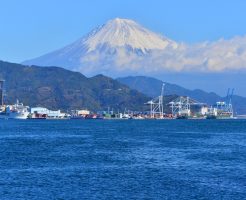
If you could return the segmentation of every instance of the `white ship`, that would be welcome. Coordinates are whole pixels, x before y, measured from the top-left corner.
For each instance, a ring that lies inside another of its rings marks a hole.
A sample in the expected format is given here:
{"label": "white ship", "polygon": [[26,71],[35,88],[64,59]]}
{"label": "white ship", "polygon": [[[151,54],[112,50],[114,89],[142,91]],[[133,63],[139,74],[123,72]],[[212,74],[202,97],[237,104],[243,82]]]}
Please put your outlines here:
{"label": "white ship", "polygon": [[30,114],[28,106],[25,106],[17,100],[16,104],[12,105],[8,105],[0,107],[0,119],[27,119],[29,114]]}

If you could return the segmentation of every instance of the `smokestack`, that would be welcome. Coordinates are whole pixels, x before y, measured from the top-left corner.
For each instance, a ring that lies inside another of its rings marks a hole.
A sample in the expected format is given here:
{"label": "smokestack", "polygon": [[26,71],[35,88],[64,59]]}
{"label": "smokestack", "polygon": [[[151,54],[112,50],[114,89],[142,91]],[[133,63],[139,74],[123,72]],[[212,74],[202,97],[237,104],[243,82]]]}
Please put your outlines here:
{"label": "smokestack", "polygon": [[3,107],[4,101],[4,80],[0,80],[0,105],[2,105]]}

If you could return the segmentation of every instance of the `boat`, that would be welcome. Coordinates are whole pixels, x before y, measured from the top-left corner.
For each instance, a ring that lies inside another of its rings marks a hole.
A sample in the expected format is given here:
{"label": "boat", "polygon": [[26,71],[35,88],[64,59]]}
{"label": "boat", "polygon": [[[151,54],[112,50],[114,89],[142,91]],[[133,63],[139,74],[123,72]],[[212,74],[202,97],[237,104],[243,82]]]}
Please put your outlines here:
{"label": "boat", "polygon": [[30,114],[28,117],[28,119],[41,120],[47,119],[47,115],[46,114],[32,113],[34,114]]}
{"label": "boat", "polygon": [[212,119],[216,119],[218,118],[214,115],[208,115],[207,114],[206,119],[210,119],[208,120]]}
{"label": "boat", "polygon": [[12,105],[10,105],[2,106],[0,109],[0,119],[27,119],[30,113],[28,110],[29,110],[29,107],[27,106],[25,106],[17,100],[16,104]]}
{"label": "boat", "polygon": [[73,115],[69,118],[72,120],[84,120],[86,118],[84,116],[78,115]]}
{"label": "boat", "polygon": [[175,118],[178,119],[188,119],[188,116],[186,115],[179,115]]}

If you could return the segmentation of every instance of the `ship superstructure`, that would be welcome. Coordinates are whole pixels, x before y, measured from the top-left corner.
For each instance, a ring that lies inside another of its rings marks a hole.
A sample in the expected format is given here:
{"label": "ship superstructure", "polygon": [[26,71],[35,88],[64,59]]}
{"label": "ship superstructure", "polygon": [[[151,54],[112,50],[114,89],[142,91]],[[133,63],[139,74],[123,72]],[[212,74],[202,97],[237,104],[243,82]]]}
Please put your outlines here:
{"label": "ship superstructure", "polygon": [[0,118],[5,119],[27,119],[30,113],[28,110],[29,110],[29,107],[27,106],[25,106],[17,100],[16,104],[12,105],[1,106],[0,113]]}
{"label": "ship superstructure", "polygon": [[0,80],[0,119],[27,119],[29,114],[29,107],[27,106],[25,106],[17,100],[17,102],[13,105],[4,105],[4,80]]}

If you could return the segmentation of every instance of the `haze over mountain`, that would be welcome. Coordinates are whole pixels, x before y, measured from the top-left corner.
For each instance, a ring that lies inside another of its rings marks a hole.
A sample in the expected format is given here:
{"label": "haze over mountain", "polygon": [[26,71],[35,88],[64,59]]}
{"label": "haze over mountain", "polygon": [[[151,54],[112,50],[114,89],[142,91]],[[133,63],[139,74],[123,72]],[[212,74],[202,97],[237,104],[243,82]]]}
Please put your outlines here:
{"label": "haze over mountain", "polygon": [[[179,43],[159,34],[150,31],[132,20],[116,18],[93,30],[87,35],[67,46],[37,58],[25,61],[24,64],[30,65],[51,66],[57,66],[64,67],[71,70],[81,72],[86,75],[91,76],[100,73],[114,77],[130,75],[149,75],[160,78],[165,74],[171,74],[176,83],[181,84],[187,84],[184,86],[192,88],[195,84],[197,88],[202,87],[200,83],[201,79],[197,77],[202,75],[204,80],[208,82],[203,89],[213,91],[213,89],[221,94],[237,80],[245,76],[246,64],[246,37],[237,37],[227,40],[222,39],[214,42],[204,42],[196,44],[192,44]],[[222,74],[222,76],[230,76],[232,72],[234,78],[230,83],[225,78],[220,85],[216,83],[217,79],[213,74]],[[242,87],[242,83],[236,83],[234,87],[238,87],[237,92],[246,95]],[[190,84],[190,77],[194,81]],[[176,76],[181,77],[181,79],[176,78]],[[169,81],[174,82],[171,78]]]}

